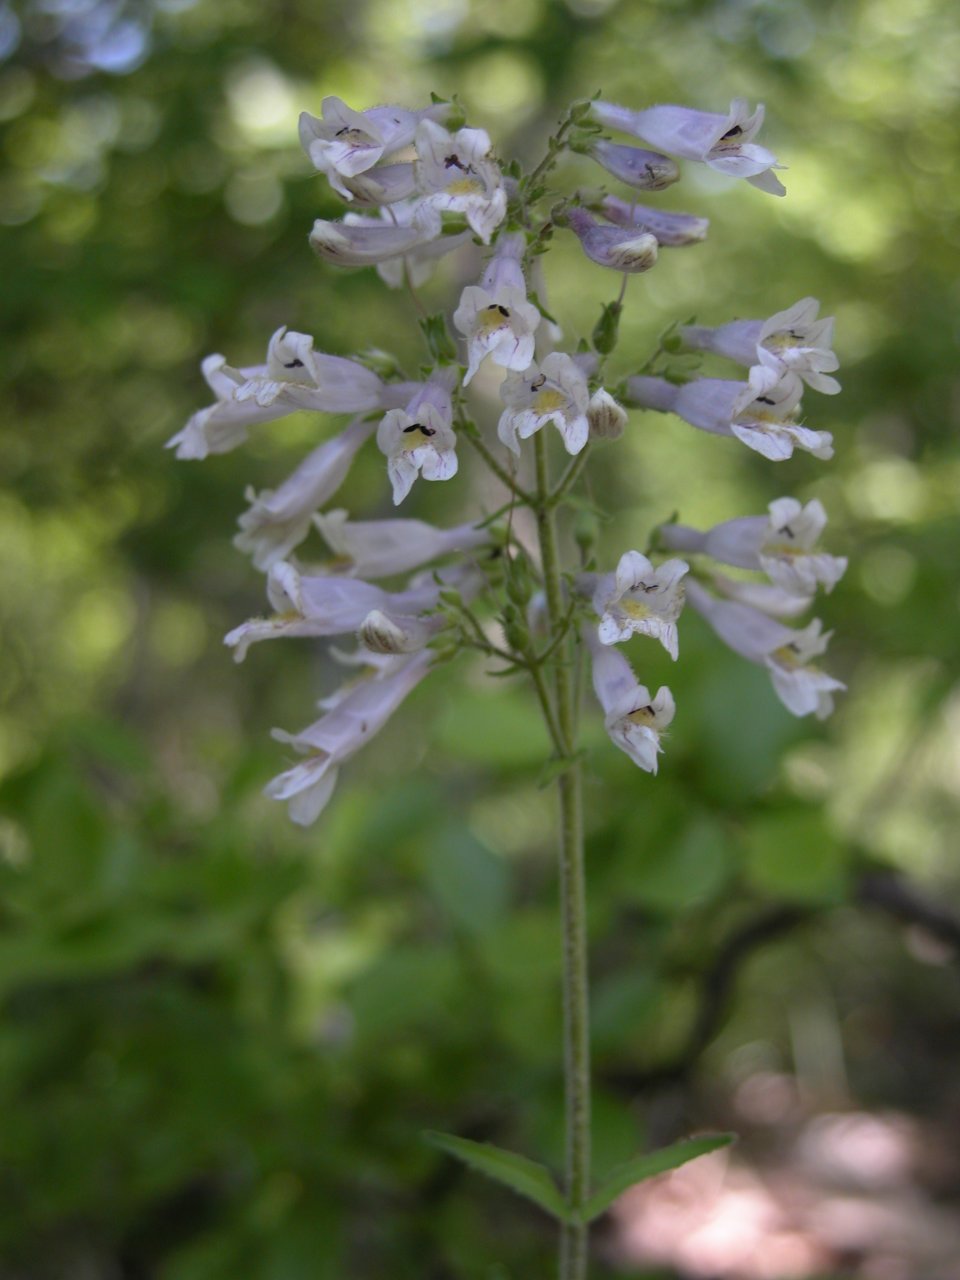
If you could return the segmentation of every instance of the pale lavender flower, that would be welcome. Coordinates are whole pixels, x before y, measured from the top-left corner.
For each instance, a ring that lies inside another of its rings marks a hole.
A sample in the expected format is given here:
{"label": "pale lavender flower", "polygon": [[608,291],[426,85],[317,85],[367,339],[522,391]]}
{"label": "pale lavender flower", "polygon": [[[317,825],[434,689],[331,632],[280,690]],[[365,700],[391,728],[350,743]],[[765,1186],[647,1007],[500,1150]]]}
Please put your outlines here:
{"label": "pale lavender flower", "polygon": [[424,192],[424,203],[439,211],[463,213],[472,230],[488,245],[493,232],[505,216],[507,199],[499,166],[490,158],[491,144],[489,136],[484,130],[465,128],[452,134],[435,122],[426,119],[417,129],[415,140],[418,158],[417,167],[419,188]]}
{"label": "pale lavender flower", "polygon": [[814,431],[799,424],[795,418],[804,385],[796,375],[788,375],[772,385],[770,372],[755,366],[747,383],[701,377],[680,386],[658,377],[635,376],[627,379],[627,396],[631,404],[664,412],[673,412],[695,427],[716,434],[735,437],[770,460],[779,461],[791,457],[795,447],[803,449],[824,460],[833,456],[832,437],[828,432]]}
{"label": "pale lavender flower", "polygon": [[469,285],[464,288],[452,322],[467,341],[468,369],[464,379],[464,386],[470,382],[487,356],[500,367],[516,371],[526,370],[534,358],[535,332],[541,321],[540,312],[527,298],[525,282],[520,262],[525,246],[523,235],[513,234],[499,237],[494,254],[484,272],[480,285]]}
{"label": "pale lavender flower", "polygon": [[210,355],[201,363],[204,376],[217,397],[216,403],[192,415],[185,427],[167,442],[179,459],[199,459],[231,451],[245,441],[250,427],[283,417],[302,409],[332,413],[357,413],[381,407],[386,388],[377,374],[359,363],[340,357],[313,352],[313,337],[279,328],[270,339],[266,365],[241,368],[230,367],[222,355]]}
{"label": "pale lavender flower", "polygon": [[664,211],[608,195],[601,200],[601,211],[609,221],[623,228],[630,228],[653,235],[661,247],[681,247],[702,242],[706,237],[709,227],[709,219],[685,213]]}
{"label": "pale lavender flower", "polygon": [[506,406],[498,422],[498,437],[518,457],[520,452],[519,441],[530,437],[551,421],[559,430],[567,451],[572,454],[579,453],[587,442],[589,435],[588,409],[590,396],[587,378],[574,360],[566,353],[552,352],[538,365],[533,362],[526,371],[509,373],[501,385],[500,395]]}
{"label": "pale lavender flower", "polygon": [[592,115],[601,125],[637,136],[659,150],[688,159],[700,161],[729,176],[745,178],[750,183],[771,194],[784,195],[785,190],[772,171],[782,167],[771,152],[755,143],[754,139],[762,126],[764,111],[762,104],[751,114],[745,99],[734,99],[728,116],[672,105],[661,105],[636,112],[614,103],[598,102],[592,104]]}
{"label": "pale lavender flower", "polygon": [[380,165],[356,176],[342,179],[342,184],[349,193],[349,198],[357,205],[368,207],[378,207],[392,205],[410,200],[419,195],[414,162],[409,161]]}
{"label": "pale lavender flower", "polygon": [[306,756],[304,760],[275,778],[265,787],[265,793],[272,798],[287,802],[291,819],[300,825],[311,825],[328,803],[336,784],[340,765],[359,750],[379,732],[405,699],[429,671],[433,654],[421,650],[383,678],[364,680],[354,685],[320,720],[296,735],[274,729],[274,738],[290,745]]}
{"label": "pale lavender flower", "polygon": [[373,266],[414,252],[440,237],[442,228],[441,217],[435,210],[420,203],[411,214],[409,223],[405,225],[389,219],[381,222],[350,214],[341,221],[315,220],[309,239],[312,248],[322,257],[336,265],[351,267]]}
{"label": "pale lavender flower", "polygon": [[675,703],[670,690],[662,685],[653,697],[646,687],[638,683],[629,662],[619,651],[600,642],[594,628],[583,628],[583,638],[591,654],[593,687],[604,713],[606,731],[616,746],[623,751],[643,770],[657,774],[657,755],[662,751],[661,736],[675,717]]}
{"label": "pale lavender flower", "polygon": [[645,231],[630,230],[598,223],[584,208],[572,208],[564,215],[567,223],[578,237],[585,254],[596,264],[622,272],[638,273],[649,270],[657,261],[658,243],[655,236]]}
{"label": "pale lavender flower", "polygon": [[314,523],[333,554],[333,560],[322,566],[325,572],[366,579],[384,577],[413,570],[451,553],[469,551],[490,543],[490,530],[468,523],[447,529],[440,529],[417,519],[395,519],[351,522],[345,510],[337,510],[313,516]]}
{"label": "pale lavender flower", "polygon": [[436,104],[418,112],[396,106],[381,106],[358,112],[348,107],[341,99],[331,96],[324,99],[321,105],[322,119],[305,112],[300,115],[299,126],[301,145],[315,167],[326,175],[334,189],[346,200],[353,198],[349,181],[373,168],[380,160],[413,142],[418,124],[425,119],[445,119],[449,111],[449,104]]}
{"label": "pale lavender flower", "polygon": [[387,458],[387,468],[393,491],[394,504],[398,505],[408,494],[419,474],[427,481],[449,480],[457,473],[456,436],[452,426],[451,389],[457,373],[452,370],[437,370],[432,377],[403,409],[394,409],[387,413],[379,424],[377,435],[378,446]]}
{"label": "pale lavender flower", "polygon": [[[353,578],[303,574],[295,565],[282,561],[272,565],[267,576],[267,595],[274,612],[271,616],[251,619],[229,632],[223,642],[233,649],[236,661],[242,661],[250,645],[265,640],[287,637],[327,637],[355,633],[372,610],[378,609],[392,616],[415,616],[436,607],[441,587],[434,581],[416,582],[399,592],[389,592],[372,584]],[[456,583],[459,576],[448,572],[447,578]]]}
{"label": "pale lavender flower", "polygon": [[598,638],[603,645],[612,645],[625,641],[635,634],[646,635],[658,640],[675,661],[678,656],[678,640],[676,622],[684,603],[684,579],[689,569],[688,563],[679,559],[671,559],[655,568],[649,559],[639,551],[628,551],[621,556],[615,572],[601,575],[595,580],[592,599],[593,606],[600,619]]}
{"label": "pale lavender flower", "polygon": [[309,533],[314,513],[336,493],[346,476],[359,449],[374,432],[376,423],[356,418],[341,434],[319,445],[275,491],[265,490],[258,493],[249,487],[245,495],[251,507],[238,518],[241,531],[234,539],[234,545],[252,556],[255,567],[264,571],[287,556]]}
{"label": "pale lavender flower", "polygon": [[816,545],[827,523],[826,513],[821,502],[815,498],[804,506],[796,499],[785,497],[770,503],[768,516],[741,517],[724,522],[704,532],[677,525],[663,525],[660,530],[664,544],[673,550],[702,552],[722,562],[743,568],[762,570],[782,590],[795,596],[812,597],[820,583],[829,592],[847,569],[847,559],[816,551]]}
{"label": "pale lavender flower", "polygon": [[707,592],[699,583],[691,580],[688,585],[687,598],[690,605],[705,618],[722,641],[741,656],[768,669],[777,695],[787,709],[797,716],[815,714],[818,719],[825,719],[833,710],[833,693],[847,687],[809,660],[825,652],[832,633],[821,634],[821,621],[817,618],[801,631],[786,626],[756,609],[737,601],[721,600]]}
{"label": "pale lavender flower", "polygon": [[780,378],[788,372],[798,375],[813,389],[826,394],[837,394],[841,389],[839,382],[828,375],[839,368],[839,361],[832,348],[834,317],[817,320],[819,305],[818,299],[808,297],[764,320],[735,321],[718,327],[684,326],[679,334],[687,346],[720,354],[746,366],[759,364]]}
{"label": "pale lavender flower", "polygon": [[678,180],[680,176],[679,168],[674,161],[659,153],[623,144],[617,144],[605,139],[595,139],[590,144],[587,153],[610,173],[624,183],[637,189],[656,191],[662,190]]}
{"label": "pale lavender flower", "polygon": [[[407,251],[376,262],[376,272],[389,288],[403,288],[409,283],[416,289],[429,278],[439,260],[473,240],[470,231],[444,235],[441,228],[435,236],[416,243]],[[378,215],[346,213],[342,224],[354,228],[369,228],[376,231],[385,228],[409,228],[428,224],[432,227],[438,215],[423,211],[421,202],[417,200],[404,200],[378,211]]]}

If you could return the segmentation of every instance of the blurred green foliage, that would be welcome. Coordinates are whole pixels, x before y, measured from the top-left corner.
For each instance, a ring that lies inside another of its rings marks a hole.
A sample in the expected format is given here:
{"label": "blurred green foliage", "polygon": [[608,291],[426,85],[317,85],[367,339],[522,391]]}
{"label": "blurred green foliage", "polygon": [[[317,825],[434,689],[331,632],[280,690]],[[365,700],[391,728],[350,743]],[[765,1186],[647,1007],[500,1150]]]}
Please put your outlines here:
{"label": "blurred green foliage", "polygon": [[[195,366],[209,350],[253,363],[279,323],[310,331],[325,351],[387,346],[413,366],[421,357],[408,308],[370,273],[320,269],[305,244],[311,219],[338,209],[297,148],[296,113],[334,92],[359,105],[458,91],[472,120],[493,130],[502,154],[533,157],[566,101],[597,90],[633,105],[669,100],[719,110],[736,94],[767,102],[769,144],[790,166],[783,203],[691,170],[663,202],[711,217],[706,246],[669,255],[630,288],[615,367],[640,363],[670,321],[765,315],[811,293],[837,318],[844,395],[806,398],[809,423],[835,432],[835,462],[799,457],[776,469],[743,449],[649,414],[597,459],[593,496],[612,513],[602,539],[607,561],[676,510],[699,525],[762,509],[780,493],[822,498],[831,515],[830,550],[851,556],[850,573],[819,611],[835,632],[834,667],[851,689],[827,728],[791,720],[758,670],[742,665],[685,615],[679,665],[638,641],[632,655],[646,684],[669,680],[680,708],[659,779],[644,777],[587,724],[598,1175],[645,1147],[715,1120],[710,1098],[758,1062],[803,1074],[794,1012],[814,1005],[840,1037],[853,1097],[938,1114],[949,1079],[935,1039],[958,1005],[949,973],[903,950],[899,933],[855,905],[858,874],[882,862],[951,898],[960,789],[958,423],[958,22],[948,0],[868,0],[849,6],[791,0],[694,0],[668,5],[590,0],[359,0],[349,3],[156,0],[118,5],[26,3],[0,7],[0,195],[4,492],[0,496],[0,994],[0,1274],[31,1280],[77,1275],[184,1280],[544,1275],[553,1241],[536,1211],[457,1169],[417,1140],[421,1128],[444,1129],[560,1162],[559,979],[550,793],[537,786],[546,744],[528,693],[462,660],[431,680],[347,775],[317,829],[298,833],[259,788],[282,764],[268,727],[299,728],[334,676],[307,644],[264,645],[234,669],[218,638],[261,606],[261,583],[229,543],[246,484],[273,484],[331,423],[291,418],[227,457],[177,465],[161,446],[206,396]],[[730,1018],[699,1064],[704,1087],[657,1109],[643,1083],[688,1046],[705,977],[723,940],[772,904],[793,907],[808,924],[751,960]],[[548,261],[551,303],[572,342],[591,331],[612,284],[560,236]],[[351,476],[342,498],[355,514],[388,512],[380,459],[372,452]],[[413,496],[411,513],[452,522],[470,491],[465,481]],[[456,282],[451,267],[426,289],[431,306],[445,305]],[[600,181],[582,160],[570,180]]]}

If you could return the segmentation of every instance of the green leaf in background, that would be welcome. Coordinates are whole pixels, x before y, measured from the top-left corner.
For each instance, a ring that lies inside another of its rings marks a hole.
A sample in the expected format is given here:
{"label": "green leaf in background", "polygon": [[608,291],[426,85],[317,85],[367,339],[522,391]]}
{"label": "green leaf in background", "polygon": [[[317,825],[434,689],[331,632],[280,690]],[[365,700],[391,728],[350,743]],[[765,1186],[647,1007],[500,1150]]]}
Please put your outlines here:
{"label": "green leaf in background", "polygon": [[485,1143],[481,1143],[433,1131],[426,1131],[423,1136],[427,1142],[537,1204],[553,1217],[562,1222],[570,1221],[568,1208],[560,1191],[548,1170],[543,1166],[525,1157]]}
{"label": "green leaf in background", "polygon": [[772,896],[790,901],[831,903],[843,900],[848,879],[847,850],[829,829],[820,811],[792,806],[773,813],[758,816],[745,831],[745,869],[747,877],[756,888]]}
{"label": "green leaf in background", "polygon": [[426,868],[427,882],[436,899],[457,925],[472,933],[486,933],[503,918],[508,899],[508,875],[504,861],[485,846],[465,826],[452,824],[443,828],[430,843]]}
{"label": "green leaf in background", "polygon": [[734,1141],[734,1134],[723,1134],[683,1141],[658,1151],[638,1157],[622,1166],[595,1195],[591,1197],[580,1214],[582,1221],[589,1222],[604,1213],[624,1191],[642,1181],[677,1168],[695,1158],[709,1153],[728,1145]]}

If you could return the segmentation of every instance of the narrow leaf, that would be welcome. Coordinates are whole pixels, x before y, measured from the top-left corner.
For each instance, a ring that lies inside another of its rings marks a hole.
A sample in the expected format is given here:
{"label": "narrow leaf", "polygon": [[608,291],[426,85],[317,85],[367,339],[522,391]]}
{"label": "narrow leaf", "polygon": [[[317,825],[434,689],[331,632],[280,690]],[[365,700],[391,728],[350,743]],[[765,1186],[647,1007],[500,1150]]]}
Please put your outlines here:
{"label": "narrow leaf", "polygon": [[683,1141],[658,1151],[638,1157],[621,1166],[613,1175],[603,1188],[589,1199],[580,1213],[581,1222],[588,1223],[606,1211],[619,1195],[630,1187],[649,1178],[677,1168],[693,1159],[728,1145],[735,1140],[733,1134],[723,1134]]}
{"label": "narrow leaf", "polygon": [[423,1134],[424,1140],[490,1178],[507,1186],[518,1194],[531,1200],[560,1222],[569,1222],[570,1216],[564,1198],[549,1172],[545,1167],[523,1156],[500,1149],[490,1144],[481,1143],[438,1132],[428,1131]]}

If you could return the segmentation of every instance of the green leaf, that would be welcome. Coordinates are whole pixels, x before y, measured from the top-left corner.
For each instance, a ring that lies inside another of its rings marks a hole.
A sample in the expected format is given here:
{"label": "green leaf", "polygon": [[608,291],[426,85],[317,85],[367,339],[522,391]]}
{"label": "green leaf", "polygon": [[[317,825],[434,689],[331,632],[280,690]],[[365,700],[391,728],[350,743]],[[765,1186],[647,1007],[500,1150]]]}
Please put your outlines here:
{"label": "green leaf", "polygon": [[628,1188],[647,1179],[679,1167],[693,1159],[726,1146],[734,1141],[735,1135],[723,1134],[683,1141],[658,1151],[638,1157],[621,1166],[601,1189],[587,1201],[579,1216],[582,1222],[589,1223],[606,1211],[615,1200]]}
{"label": "green leaf", "polygon": [[503,1150],[490,1144],[481,1143],[433,1131],[423,1133],[424,1140],[490,1178],[505,1185],[518,1194],[531,1200],[560,1222],[570,1222],[570,1214],[564,1198],[548,1170],[543,1166],[523,1156]]}

